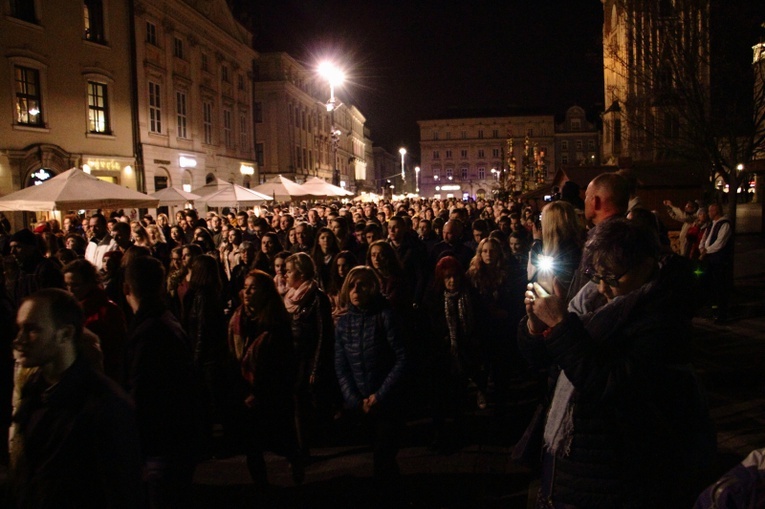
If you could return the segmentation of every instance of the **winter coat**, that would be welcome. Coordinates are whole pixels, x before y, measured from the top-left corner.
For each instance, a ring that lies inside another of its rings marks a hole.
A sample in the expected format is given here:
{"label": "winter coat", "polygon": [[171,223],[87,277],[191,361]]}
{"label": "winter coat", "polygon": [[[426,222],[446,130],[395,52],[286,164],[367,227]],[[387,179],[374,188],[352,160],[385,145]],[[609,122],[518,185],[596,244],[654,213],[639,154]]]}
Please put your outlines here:
{"label": "winter coat", "polygon": [[[569,405],[573,423],[567,447],[555,454],[551,483],[553,501],[584,508],[639,507],[688,507],[692,502],[693,485],[714,455],[715,441],[705,399],[690,362],[693,308],[676,305],[693,292],[692,274],[686,268],[669,262],[629,309],[624,309],[602,335],[592,336],[578,315],[572,312],[545,337],[529,335],[525,318],[521,323],[518,334],[521,351],[535,367],[554,366],[556,375],[562,370],[574,388]],[[586,296],[588,300],[601,298],[594,283],[588,283],[573,300],[571,310]]]}
{"label": "winter coat", "polygon": [[342,393],[347,405],[352,408],[360,407],[364,399],[374,394],[379,404],[383,406],[391,406],[397,403],[403,390],[408,369],[408,357],[400,326],[397,322],[393,312],[381,298],[364,310],[350,304],[348,311],[339,318],[335,332],[335,369]]}

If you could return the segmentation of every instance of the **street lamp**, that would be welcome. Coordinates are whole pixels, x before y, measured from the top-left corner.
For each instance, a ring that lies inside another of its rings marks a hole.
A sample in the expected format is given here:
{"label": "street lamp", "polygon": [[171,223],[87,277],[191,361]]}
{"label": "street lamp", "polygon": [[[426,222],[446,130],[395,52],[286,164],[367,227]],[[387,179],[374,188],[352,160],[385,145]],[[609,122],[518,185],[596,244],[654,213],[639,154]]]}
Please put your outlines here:
{"label": "street lamp", "polygon": [[407,152],[407,150],[403,147],[399,149],[399,153],[401,154],[401,177],[403,182],[405,183],[406,179],[405,174],[405,156]]}
{"label": "street lamp", "polygon": [[334,112],[343,104],[335,100],[334,87],[343,83],[345,77],[344,73],[336,66],[329,62],[322,62],[318,68],[319,75],[328,81],[330,88],[330,97],[326,104],[326,108],[330,115],[331,128],[330,137],[332,147],[333,159],[332,165],[333,169],[332,183],[337,187],[340,183],[340,177],[339,170],[337,166],[337,154],[339,139],[341,131],[336,128]]}
{"label": "street lamp", "polygon": [[419,194],[420,190],[419,185],[419,181],[420,167],[418,166],[415,167],[416,179],[416,193]]}

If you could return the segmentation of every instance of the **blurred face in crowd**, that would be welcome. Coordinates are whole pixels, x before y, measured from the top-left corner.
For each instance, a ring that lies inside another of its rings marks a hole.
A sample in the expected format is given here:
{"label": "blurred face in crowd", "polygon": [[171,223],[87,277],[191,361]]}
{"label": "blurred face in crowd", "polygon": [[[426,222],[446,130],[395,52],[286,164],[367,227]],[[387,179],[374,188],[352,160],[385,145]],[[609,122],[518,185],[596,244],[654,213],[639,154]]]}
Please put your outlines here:
{"label": "blurred face in crowd", "polygon": [[245,307],[249,309],[257,309],[261,307],[263,303],[261,302],[262,298],[262,294],[258,290],[257,281],[255,277],[250,276],[245,278],[244,285],[242,289],[242,301]]}
{"label": "blurred face in crowd", "polygon": [[333,221],[335,220],[331,221],[331,228],[333,232],[338,239],[344,239],[345,235],[345,230],[339,221]]}
{"label": "blurred face in crowd", "polygon": [[170,261],[170,265],[173,270],[179,270],[182,266],[182,255],[181,253],[173,252],[171,255]]}
{"label": "blurred face in crowd", "polygon": [[349,280],[349,292],[348,297],[351,304],[357,307],[362,308],[366,307],[371,301],[374,295],[374,282],[370,280],[366,273],[353,275],[353,279]]}
{"label": "blurred face in crowd", "polygon": [[13,342],[17,360],[22,367],[31,367],[42,366],[54,362],[59,348],[59,329],[56,325],[46,304],[36,302],[28,299],[19,308],[16,319],[19,332]]}
{"label": "blurred face in crowd", "polygon": [[95,238],[100,239],[107,233],[106,225],[102,222],[101,222],[99,218],[90,218],[89,221],[88,226],[92,233]]}
{"label": "blurred face in crowd", "polygon": [[364,233],[365,237],[366,243],[369,244],[373,243],[376,240],[378,240],[375,233],[371,231]]}
{"label": "blurred face in crowd", "polygon": [[211,228],[214,232],[218,232],[221,231],[222,223],[221,218],[218,216],[213,216],[210,220],[210,224]]}
{"label": "blurred face in crowd", "polygon": [[285,276],[286,282],[288,287],[297,289],[303,282],[303,276],[299,272],[295,264],[291,262],[286,262],[286,272]]}
{"label": "blurred face in crowd", "polygon": [[192,253],[186,248],[185,247],[182,251],[182,266],[187,269],[189,269],[193,260],[194,257]]}
{"label": "blurred face in crowd", "polygon": [[336,261],[338,276],[341,278],[345,278],[350,270],[351,269],[350,264],[346,258],[342,257],[337,257]]}
{"label": "blurred face in crowd", "polygon": [[68,232],[69,231],[73,229],[73,226],[71,221],[70,218],[66,217],[63,220],[63,230]]}
{"label": "blurred face in crowd", "polygon": [[290,222],[290,218],[287,216],[282,216],[279,223],[281,230],[286,230],[291,227]]}
{"label": "blurred face in crowd", "polygon": [[497,249],[497,248],[493,242],[487,242],[480,248],[481,261],[486,265],[492,265],[496,264],[499,259],[501,253]]}
{"label": "blurred face in crowd", "polygon": [[708,208],[708,214],[710,218],[712,221],[716,221],[718,219],[722,216],[720,206],[716,204],[711,204]]}
{"label": "blurred face in crowd", "polygon": [[245,265],[250,265],[254,259],[254,246],[251,246],[247,248],[240,248],[239,252],[240,254],[240,261]]}
{"label": "blurred face in crowd", "polygon": [[285,259],[281,257],[279,257],[274,259],[274,269],[276,274],[285,277],[286,273],[286,268]]}
{"label": "blurred face in crowd", "polygon": [[418,226],[418,232],[420,236],[424,238],[430,235],[431,231],[432,231],[430,222],[422,221],[421,221]]}
{"label": "blurred face in crowd", "polygon": [[473,230],[472,235],[473,233],[473,238],[476,243],[479,243],[484,237],[483,232],[480,230]]}
{"label": "blurred face in crowd", "polygon": [[236,233],[233,229],[232,229],[228,231],[228,242],[232,244],[237,244],[238,242],[237,241],[238,237]]}
{"label": "blurred face in crowd", "polygon": [[65,242],[65,248],[74,250],[76,246],[76,242],[75,239],[70,237],[71,238],[67,238]]}
{"label": "blurred face in crowd", "polygon": [[321,233],[318,239],[318,245],[324,254],[328,251],[330,242],[330,235],[332,235],[328,232],[324,232],[322,233]]}
{"label": "blurred face in crowd", "polygon": [[508,241],[509,245],[511,251],[513,255],[520,253],[522,247],[522,243],[521,240],[514,237],[510,237]]}
{"label": "blurred face in crowd", "polygon": [[298,245],[303,246],[307,245],[308,237],[305,226],[299,226],[295,228],[295,241]]}
{"label": "blurred face in crowd", "polygon": [[388,226],[388,235],[389,239],[399,244],[403,239],[404,235],[404,229],[403,225],[400,221],[396,220],[390,220]]}
{"label": "blurred face in crowd", "polygon": [[296,232],[294,228],[291,228],[288,232],[288,240],[290,244],[291,245],[296,243]]}
{"label": "blurred face in crowd", "polygon": [[444,282],[443,280],[445,290],[449,292],[453,292],[459,290],[460,275],[457,271],[451,270],[447,270],[444,275]]}
{"label": "blurred face in crowd", "polygon": [[276,246],[273,238],[269,236],[261,238],[261,251],[265,254],[269,254],[273,252]]}
{"label": "blurred face in crowd", "polygon": [[385,265],[387,261],[383,249],[379,246],[373,246],[370,250],[370,259],[373,268],[377,270],[381,270]]}
{"label": "blurred face in crowd", "polygon": [[447,222],[444,226],[442,234],[443,236],[443,240],[449,244],[454,244],[459,241],[462,232],[459,228],[455,223]]}
{"label": "blurred face in crowd", "polygon": [[75,272],[66,272],[64,275],[64,281],[65,287],[69,293],[71,293],[77,300],[81,301],[87,297],[89,293],[93,290],[93,286],[85,283],[81,275]]}

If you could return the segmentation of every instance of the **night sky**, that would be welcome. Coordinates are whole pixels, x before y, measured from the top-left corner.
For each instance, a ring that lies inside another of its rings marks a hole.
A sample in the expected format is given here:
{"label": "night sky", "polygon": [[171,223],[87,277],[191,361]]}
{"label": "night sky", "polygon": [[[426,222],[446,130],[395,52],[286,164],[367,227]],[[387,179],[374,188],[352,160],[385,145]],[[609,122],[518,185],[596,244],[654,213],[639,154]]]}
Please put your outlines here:
{"label": "night sky", "polygon": [[[231,0],[237,18],[254,31],[256,51],[286,51],[311,69],[324,57],[343,64],[349,77],[345,85],[336,92],[340,99],[356,105],[366,117],[374,143],[395,153],[402,144],[411,152],[419,153],[419,133],[416,121],[441,116],[446,112],[473,109],[516,107],[550,113],[562,113],[571,105],[578,104],[590,112],[598,112],[603,102],[602,45],[602,5],[599,0],[467,1],[460,3],[408,0],[311,1],[307,0]],[[744,57],[751,59],[751,45],[758,41],[750,39],[744,46]]]}

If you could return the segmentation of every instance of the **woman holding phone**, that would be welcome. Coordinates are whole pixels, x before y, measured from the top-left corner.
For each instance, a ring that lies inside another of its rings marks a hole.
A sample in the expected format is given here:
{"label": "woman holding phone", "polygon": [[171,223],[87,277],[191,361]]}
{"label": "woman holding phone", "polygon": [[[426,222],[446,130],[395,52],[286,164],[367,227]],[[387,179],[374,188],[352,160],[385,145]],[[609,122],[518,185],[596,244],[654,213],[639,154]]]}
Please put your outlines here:
{"label": "woman holding phone", "polygon": [[521,322],[518,335],[521,351],[533,366],[552,367],[549,400],[538,430],[542,440],[542,482],[536,507],[650,507],[655,508],[690,507],[704,483],[704,471],[714,456],[715,442],[706,403],[690,362],[693,308],[677,304],[693,287],[693,276],[683,265],[661,264],[655,235],[628,221],[617,218],[599,226],[585,246],[582,263],[589,281],[567,306],[563,286],[556,280],[550,293],[538,283],[530,284],[524,300],[527,316]]}

